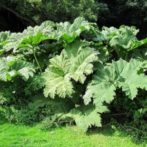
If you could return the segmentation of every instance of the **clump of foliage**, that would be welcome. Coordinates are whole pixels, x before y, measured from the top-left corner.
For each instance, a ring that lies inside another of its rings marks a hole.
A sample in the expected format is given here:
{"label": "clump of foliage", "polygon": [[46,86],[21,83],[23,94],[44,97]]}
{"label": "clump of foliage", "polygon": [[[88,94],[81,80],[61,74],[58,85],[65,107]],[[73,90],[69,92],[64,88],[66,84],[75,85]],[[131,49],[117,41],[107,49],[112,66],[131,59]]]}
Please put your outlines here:
{"label": "clump of foliage", "polygon": [[147,38],[139,41],[136,36],[139,31],[134,27],[122,26],[119,28],[110,27],[110,28],[105,27],[101,30],[93,23],[88,22],[84,18],[80,17],[75,19],[72,24],[68,22],[60,23],[56,23],[49,21],[44,22],[39,26],[29,27],[20,33],[0,32],[0,79],[0,116],[8,120],[13,122],[32,123],[46,119],[50,126],[55,123],[68,122],[75,122],[83,131],[87,131],[90,127],[94,126],[98,127],[102,126],[102,115],[111,112],[116,111],[116,113],[126,112],[128,113],[127,118],[135,122],[141,119],[143,122],[146,111],[146,101],[147,79],[146,75],[147,69]]}

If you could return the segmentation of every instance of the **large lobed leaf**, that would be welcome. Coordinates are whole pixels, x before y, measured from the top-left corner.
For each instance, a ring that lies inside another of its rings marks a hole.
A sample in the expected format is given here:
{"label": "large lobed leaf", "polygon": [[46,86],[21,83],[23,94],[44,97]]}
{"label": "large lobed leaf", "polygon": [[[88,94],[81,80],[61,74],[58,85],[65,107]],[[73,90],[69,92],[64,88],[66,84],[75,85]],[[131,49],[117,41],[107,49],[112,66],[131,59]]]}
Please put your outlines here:
{"label": "large lobed leaf", "polygon": [[121,59],[117,61],[114,61],[110,64],[105,66],[103,65],[98,65],[98,69],[96,74],[94,77],[92,82],[88,85],[86,93],[83,98],[84,98],[84,100],[85,104],[89,104],[93,97],[93,103],[97,106],[102,105],[104,102],[109,103],[114,99],[115,91],[118,87],[122,88],[122,89],[130,99],[132,99],[136,97],[138,88],[145,89],[147,89],[147,78],[143,73],[139,73],[139,71],[143,63],[137,60],[133,59],[128,62],[124,60]]}
{"label": "large lobed leaf", "polygon": [[73,79],[77,82],[78,81],[83,84],[85,80],[87,75],[90,75],[93,71],[93,62],[97,61],[98,59],[98,52],[96,52],[93,48],[89,47],[89,42],[77,40],[73,43],[72,43],[65,47],[65,52],[70,63],[71,64],[70,67],[69,71],[72,79]]}
{"label": "large lobed leaf", "polygon": [[49,97],[54,98],[56,94],[57,95],[63,98],[65,98],[67,96],[71,96],[71,95],[73,92],[73,86],[71,80],[70,82],[70,77],[68,73],[67,74],[68,67],[69,69],[69,64],[67,59],[62,55],[54,57],[50,60],[50,64],[48,68],[46,70],[44,76],[45,82],[45,86],[44,93],[45,97],[51,96]]}
{"label": "large lobed leaf", "polygon": [[3,81],[10,81],[15,77],[19,76],[23,78],[24,80],[28,80],[30,78],[28,77],[33,77],[35,70],[32,64],[21,59],[21,58],[13,56],[8,56],[10,57],[2,57],[0,60],[0,80]]}
{"label": "large lobed leaf", "polygon": [[72,109],[69,113],[65,114],[64,113],[60,119],[62,120],[68,118],[69,118],[73,119],[78,127],[85,132],[89,129],[88,128],[92,127],[93,126],[97,127],[101,127],[101,119],[100,112],[103,113],[101,112],[106,112],[107,110],[108,109],[104,106],[99,106],[99,108],[96,108],[91,105],[87,106],[82,106]]}
{"label": "large lobed leaf", "polygon": [[69,43],[73,42],[76,38],[80,36],[81,33],[85,31],[89,31],[92,27],[92,25],[87,21],[83,18],[81,17],[79,17],[75,19],[73,23],[74,24],[71,24],[68,22],[61,23],[57,25],[57,33],[59,37],[59,39],[61,39],[67,42],[68,43]]}
{"label": "large lobed leaf", "polygon": [[49,68],[46,71],[44,75],[45,83],[46,87],[45,85],[44,93],[46,97],[49,96],[53,98],[54,98],[56,94],[61,97],[70,96],[73,92],[73,86],[71,80],[72,79],[83,84],[85,80],[87,75],[91,74],[93,71],[93,62],[97,61],[97,52],[95,52],[92,48],[83,46],[84,42],[80,41],[72,43],[71,48],[69,47],[71,46],[66,46],[66,47],[62,54],[51,59],[50,62]]}

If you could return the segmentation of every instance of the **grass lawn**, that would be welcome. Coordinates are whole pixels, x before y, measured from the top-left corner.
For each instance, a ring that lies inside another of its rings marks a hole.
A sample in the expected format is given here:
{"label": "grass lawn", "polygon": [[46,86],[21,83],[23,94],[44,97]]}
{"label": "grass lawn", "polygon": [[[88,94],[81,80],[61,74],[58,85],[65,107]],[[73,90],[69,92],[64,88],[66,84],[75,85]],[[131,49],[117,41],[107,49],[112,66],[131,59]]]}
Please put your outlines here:
{"label": "grass lawn", "polygon": [[17,125],[4,123],[0,125],[0,147],[145,147],[145,144],[137,144],[133,143],[130,137],[125,135],[121,132],[117,131],[119,132],[112,133],[112,131],[104,130],[98,131],[87,135],[81,132],[78,128],[74,127],[68,127],[56,128],[49,131],[43,131],[37,126],[32,127],[24,126]]}

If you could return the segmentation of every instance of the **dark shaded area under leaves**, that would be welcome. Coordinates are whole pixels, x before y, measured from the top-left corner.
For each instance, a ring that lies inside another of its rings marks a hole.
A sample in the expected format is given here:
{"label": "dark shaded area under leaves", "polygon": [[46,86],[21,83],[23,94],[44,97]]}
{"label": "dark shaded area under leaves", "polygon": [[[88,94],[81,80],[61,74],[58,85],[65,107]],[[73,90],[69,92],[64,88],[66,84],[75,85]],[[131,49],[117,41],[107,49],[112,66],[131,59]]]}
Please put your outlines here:
{"label": "dark shaded area under leaves", "polygon": [[29,24],[30,26],[30,24],[21,18],[20,18],[13,13],[7,10],[2,8],[1,10],[0,8],[0,31],[5,31],[9,30],[13,32],[18,32],[24,30]]}

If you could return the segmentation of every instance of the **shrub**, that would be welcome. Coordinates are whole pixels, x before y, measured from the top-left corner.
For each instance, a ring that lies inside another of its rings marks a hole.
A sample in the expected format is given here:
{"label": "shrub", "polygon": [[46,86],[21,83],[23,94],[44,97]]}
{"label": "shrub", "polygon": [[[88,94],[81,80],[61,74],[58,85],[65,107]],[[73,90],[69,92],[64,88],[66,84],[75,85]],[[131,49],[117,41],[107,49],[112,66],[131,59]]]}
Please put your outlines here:
{"label": "shrub", "polygon": [[[108,113],[109,109],[113,111],[112,106],[117,110],[121,105],[124,106],[124,111],[128,113],[128,117],[135,121],[141,118],[144,119],[141,115],[145,114],[145,107],[146,99],[141,100],[139,97],[140,92],[145,97],[145,93],[147,89],[147,79],[146,74],[147,65],[146,54],[147,38],[139,41],[136,36],[138,31],[135,27],[122,26],[119,28],[110,27],[110,28],[105,27],[101,30],[93,23],[88,22],[84,18],[80,17],[75,19],[72,24],[68,22],[60,23],[56,23],[49,21],[44,22],[39,26],[29,27],[21,33],[0,32],[0,52],[1,56],[0,61],[0,82],[1,88],[0,92],[3,97],[1,99],[1,108],[5,111],[2,116],[9,120],[18,122],[31,123],[48,118],[53,123],[59,123],[65,120],[71,122],[75,122],[84,131],[93,126],[100,127],[102,124],[102,114]],[[117,93],[124,93],[123,97]],[[122,98],[120,102],[115,100]],[[8,114],[6,110],[10,110]]]}

